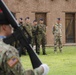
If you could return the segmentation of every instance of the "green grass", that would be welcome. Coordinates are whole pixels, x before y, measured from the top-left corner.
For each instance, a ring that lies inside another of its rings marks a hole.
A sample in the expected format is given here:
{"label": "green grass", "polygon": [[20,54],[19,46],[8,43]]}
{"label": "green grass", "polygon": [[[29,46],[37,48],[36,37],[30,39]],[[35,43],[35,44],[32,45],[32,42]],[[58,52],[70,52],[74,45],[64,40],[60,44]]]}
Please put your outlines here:
{"label": "green grass", "polygon": [[[41,54],[39,56],[40,60],[44,63],[48,64],[48,65],[50,68],[49,74],[47,75],[76,75],[76,47],[74,46],[66,46],[68,47],[63,47],[63,53],[60,53],[59,50],[57,54],[54,54],[53,49],[53,47],[50,47],[46,48],[47,52],[48,55],[44,55],[46,56],[42,55],[42,51]],[[21,57],[22,65],[23,65],[25,69],[29,69],[32,68],[30,60],[28,54],[27,56],[23,56]]]}

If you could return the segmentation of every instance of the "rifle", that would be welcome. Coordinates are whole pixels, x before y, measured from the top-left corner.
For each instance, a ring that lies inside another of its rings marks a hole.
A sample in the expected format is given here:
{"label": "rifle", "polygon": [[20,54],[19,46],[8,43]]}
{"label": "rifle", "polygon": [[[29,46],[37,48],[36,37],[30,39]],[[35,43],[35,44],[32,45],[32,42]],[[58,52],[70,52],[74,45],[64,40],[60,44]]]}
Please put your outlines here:
{"label": "rifle", "polygon": [[2,10],[5,16],[8,20],[9,22],[15,30],[15,32],[6,38],[2,40],[7,44],[12,44],[15,40],[16,42],[16,39],[20,41],[18,42],[20,42],[22,46],[26,47],[28,53],[32,64],[33,68],[34,69],[40,66],[42,63],[36,54],[33,50],[27,39],[27,38],[24,33],[24,32],[21,28],[16,21],[15,17],[14,17],[6,5],[3,0],[0,0],[0,7]]}

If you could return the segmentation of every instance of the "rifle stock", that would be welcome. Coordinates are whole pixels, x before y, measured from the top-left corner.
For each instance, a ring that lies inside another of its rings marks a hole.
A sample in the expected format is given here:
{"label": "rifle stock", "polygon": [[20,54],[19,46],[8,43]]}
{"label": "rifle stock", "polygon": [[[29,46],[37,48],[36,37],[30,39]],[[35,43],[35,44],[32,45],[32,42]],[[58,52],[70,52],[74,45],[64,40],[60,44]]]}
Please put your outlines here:
{"label": "rifle stock", "polygon": [[42,63],[36,54],[33,50],[31,46],[30,46],[26,37],[23,30],[22,30],[16,21],[15,17],[14,17],[6,5],[3,0],[0,0],[0,7],[2,10],[4,14],[9,21],[9,22],[16,31],[12,34],[10,34],[12,35],[2,40],[6,43],[9,44],[11,44],[14,40],[15,42],[15,39],[19,40],[20,43],[25,47],[26,47],[28,53],[33,67],[34,69],[40,66]]}

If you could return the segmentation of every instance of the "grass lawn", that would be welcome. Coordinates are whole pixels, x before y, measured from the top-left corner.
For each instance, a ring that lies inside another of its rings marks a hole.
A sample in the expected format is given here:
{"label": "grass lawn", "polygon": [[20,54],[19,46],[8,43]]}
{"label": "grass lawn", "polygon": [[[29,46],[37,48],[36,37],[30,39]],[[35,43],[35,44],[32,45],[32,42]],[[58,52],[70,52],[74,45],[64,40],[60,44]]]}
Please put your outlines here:
{"label": "grass lawn", "polygon": [[[43,56],[41,51],[41,55],[40,53],[39,57],[43,63],[49,64],[47,65],[50,67],[50,71],[48,75],[76,75],[76,47],[74,46],[66,46],[68,47],[63,47],[63,53],[60,53],[59,50],[57,54],[54,54],[53,49],[53,47],[50,47],[46,48],[47,52],[47,55],[44,56],[44,54]],[[21,61],[25,69],[29,69],[32,68],[30,60],[28,54],[27,56],[23,56],[21,57]]]}

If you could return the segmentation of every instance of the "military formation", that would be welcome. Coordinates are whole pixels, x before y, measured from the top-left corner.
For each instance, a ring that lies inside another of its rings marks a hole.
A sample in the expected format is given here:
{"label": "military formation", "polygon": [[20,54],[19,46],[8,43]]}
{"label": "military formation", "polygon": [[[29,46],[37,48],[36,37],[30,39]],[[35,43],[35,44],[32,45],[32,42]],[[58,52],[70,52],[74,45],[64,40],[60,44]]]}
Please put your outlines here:
{"label": "military formation", "polygon": [[[22,65],[19,57],[20,54],[18,53],[21,53],[23,50],[23,54],[25,52],[26,54],[26,49],[25,47],[21,47],[19,40],[18,42],[17,40],[14,44],[13,42],[14,47],[6,44],[3,41],[3,39],[12,34],[13,29],[12,27],[5,17],[3,13],[0,13],[0,74],[3,75],[47,75],[49,70],[49,67],[45,64],[40,65],[39,67],[34,69],[35,70],[29,69],[31,70],[25,70]],[[46,43],[46,24],[45,26],[44,21],[41,17],[38,24],[37,20],[34,20],[33,22],[33,26],[30,22],[30,18],[28,17],[25,18],[25,23],[23,23],[23,19],[21,18],[20,17],[18,24],[19,22],[20,27],[24,30],[25,34],[26,38],[27,36],[28,41],[32,48],[35,45],[36,46],[35,51],[37,54],[40,54],[40,45],[42,45],[42,49],[43,55],[46,55],[46,51],[45,47]],[[61,41],[62,37],[62,25],[60,23],[60,17],[59,19],[58,17],[57,22],[53,27],[53,32],[52,30],[54,37],[54,51],[56,54],[57,50],[57,45],[59,48],[60,52],[62,52],[62,39]],[[27,30],[27,34],[26,32]],[[15,47],[17,48],[14,48]]]}
{"label": "military formation", "polygon": [[[10,24],[5,17],[3,13],[0,13],[0,74],[3,75],[47,75],[48,71],[49,71],[49,67],[45,64],[40,65],[37,69],[36,67],[34,70],[29,69],[31,70],[25,70],[22,65],[20,61],[19,55],[20,57],[22,52],[26,54],[26,47],[22,47],[19,41],[18,40],[12,44],[14,45],[12,46],[8,45],[3,42],[3,39],[12,34],[12,31],[15,31]],[[42,51],[43,55],[46,55],[46,51],[45,47],[46,43],[46,24],[45,26],[44,21],[41,17],[39,20],[39,24],[36,19],[35,21],[34,19],[33,24],[33,26],[30,22],[30,18],[28,16],[27,18],[26,16],[25,21],[23,24],[23,19],[21,18],[20,17],[19,22],[17,21],[18,22],[20,27],[24,30],[25,36],[26,36],[28,41],[31,46],[32,47],[36,46],[35,51],[39,56],[40,52],[40,46],[42,46]],[[59,48],[60,52],[62,52],[62,39],[61,41],[62,37],[62,25],[60,23],[60,17],[59,19],[58,17],[57,22],[53,27],[53,32],[52,30],[54,37],[54,51],[56,54],[57,50],[57,45]]]}
{"label": "military formation", "polygon": [[[23,54],[26,55],[27,49],[26,51],[26,47],[24,47],[21,45],[19,40],[17,38],[12,44],[12,46],[8,44],[4,43],[3,39],[8,37],[9,36],[14,32],[16,31],[16,30],[12,28],[11,23],[5,18],[7,18],[3,12],[2,10],[0,13],[0,75],[47,75],[49,71],[49,68],[47,64],[42,64],[41,62],[41,65],[36,68],[28,70],[25,70],[22,65],[19,57]],[[46,39],[46,25],[44,23],[44,19],[42,18],[39,19],[39,22],[36,20],[33,21],[33,25],[30,21],[30,17],[26,17],[23,21],[23,18],[19,18],[19,21],[17,18],[16,20],[19,26],[23,31],[24,32],[24,36],[25,36],[28,42],[27,44],[29,44],[38,55],[39,55],[41,51],[40,50],[42,46],[42,53],[43,55],[47,55],[46,52],[46,47],[45,47],[47,42]],[[62,24],[60,22],[60,18],[57,18],[57,23],[55,23],[52,29],[52,32],[54,36],[54,52],[57,53],[57,47],[59,47],[59,50],[62,54]]]}
{"label": "military formation", "polygon": [[[21,18],[20,17],[18,22],[20,26],[26,30],[25,32],[24,30],[25,34],[25,35],[28,39],[29,44],[30,44],[35,52],[39,55],[41,51],[40,50],[41,46],[42,48],[42,53],[43,55],[47,55],[46,52],[46,47],[45,46],[47,42],[46,39],[46,25],[44,23],[44,19],[42,18],[39,19],[39,22],[36,20],[33,21],[33,25],[30,21],[30,18],[28,17],[26,17],[23,23],[23,19]],[[57,53],[57,48],[58,46],[61,53],[62,51],[62,24],[60,22],[60,18],[57,18],[57,23],[55,23],[53,27],[52,32],[54,36],[54,52]],[[17,48],[19,52],[20,57],[22,53],[23,54],[26,55],[26,51],[27,52],[26,48],[20,47],[20,44],[18,48]],[[26,32],[27,30],[27,34]]]}
{"label": "military formation", "polygon": [[[24,69],[22,65],[19,57],[19,53],[17,49],[10,45],[3,42],[3,39],[11,35],[13,30],[12,26],[11,26],[9,21],[8,21],[3,13],[4,12],[0,12],[0,75],[47,75],[49,70],[49,68],[46,64],[42,64],[38,67],[34,69],[26,70]],[[31,37],[32,35],[30,30],[32,30],[31,26],[29,26],[27,25],[32,25],[31,24],[27,22],[29,22],[28,20],[26,23],[27,26],[25,27],[28,29],[28,27],[30,27],[30,29],[29,32],[28,32]],[[17,42],[13,45],[15,46],[15,44],[18,44],[18,47],[17,47],[20,51],[21,47],[21,45],[19,48],[20,42],[19,41],[15,41]],[[22,23],[18,23],[21,25],[22,25]],[[26,21],[28,19],[27,17]],[[21,18],[20,20],[22,20]],[[22,26],[21,28],[23,28]],[[31,42],[30,43],[31,45]]]}
{"label": "military formation", "polygon": [[[29,43],[32,46],[32,48],[34,48],[34,50],[39,55],[40,54],[40,47],[42,47],[42,53],[43,55],[46,55],[46,49],[45,49],[45,45],[46,45],[46,25],[44,24],[44,19],[42,18],[39,19],[39,24],[37,20],[35,20],[33,21],[33,24],[30,22],[30,18],[28,17],[25,18],[24,23],[22,18],[19,18],[18,22],[21,27],[24,28],[26,31],[24,31],[25,35],[27,37]],[[24,48],[24,50],[20,47],[20,44],[19,47],[17,48],[20,54],[21,57],[21,53],[22,53],[26,55],[26,48]],[[23,52],[23,51],[25,51]],[[27,31],[27,32],[26,32]],[[23,51],[22,50],[23,50]]]}

